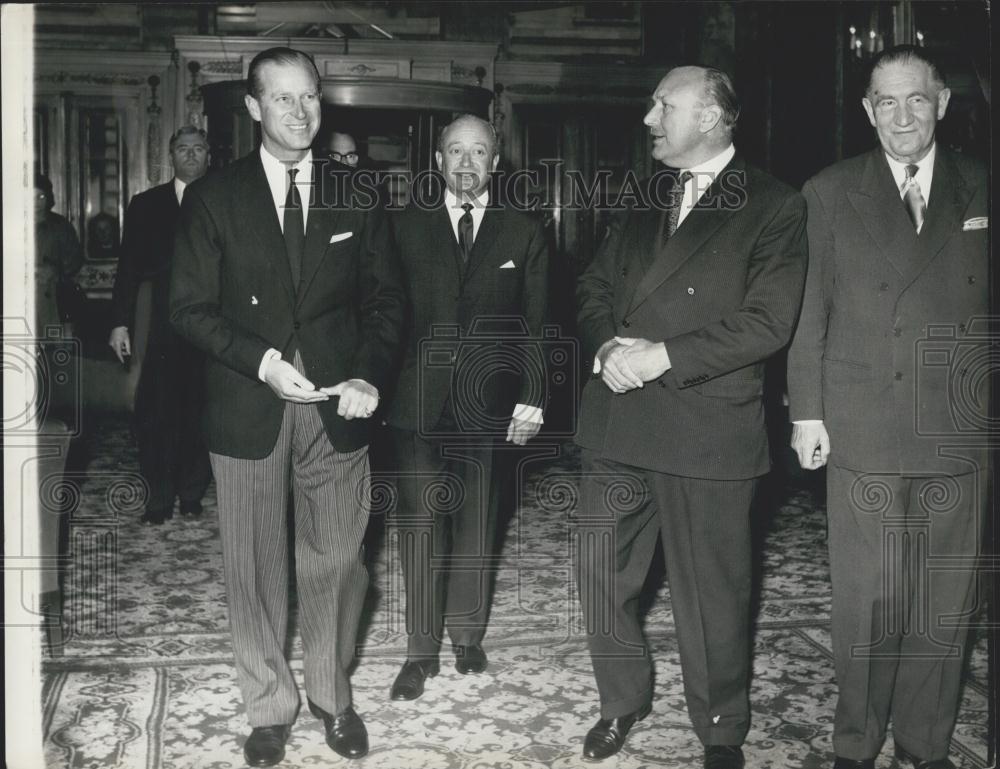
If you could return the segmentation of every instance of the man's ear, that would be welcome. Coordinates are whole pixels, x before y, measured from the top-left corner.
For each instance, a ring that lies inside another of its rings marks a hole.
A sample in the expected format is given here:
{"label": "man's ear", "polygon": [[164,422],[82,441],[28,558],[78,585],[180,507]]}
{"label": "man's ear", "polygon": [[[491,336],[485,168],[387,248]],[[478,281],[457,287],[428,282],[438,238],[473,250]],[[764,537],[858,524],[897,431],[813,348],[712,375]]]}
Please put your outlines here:
{"label": "man's ear", "polygon": [[721,108],[717,105],[711,105],[702,109],[699,121],[699,129],[701,133],[708,133],[716,127],[721,120],[722,114]]}
{"label": "man's ear", "polygon": [[937,119],[940,120],[944,118],[950,98],[951,92],[949,88],[943,88],[937,95]]}
{"label": "man's ear", "polygon": [[444,172],[443,161],[443,154],[439,151],[435,151],[434,156],[437,167],[440,171]]}
{"label": "man's ear", "polygon": [[877,128],[874,112],[874,108],[872,104],[868,98],[864,97],[862,100],[862,104],[872,126]]}
{"label": "man's ear", "polygon": [[260,105],[256,98],[249,94],[245,94],[244,101],[246,107],[253,120],[257,122],[261,122],[261,116]]}

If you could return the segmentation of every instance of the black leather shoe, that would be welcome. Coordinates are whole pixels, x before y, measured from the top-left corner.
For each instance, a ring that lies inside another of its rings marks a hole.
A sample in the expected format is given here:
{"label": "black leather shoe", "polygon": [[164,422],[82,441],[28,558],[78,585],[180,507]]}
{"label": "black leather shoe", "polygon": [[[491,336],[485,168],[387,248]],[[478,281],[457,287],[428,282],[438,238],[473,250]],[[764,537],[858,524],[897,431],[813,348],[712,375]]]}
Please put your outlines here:
{"label": "black leather shoe", "polygon": [[471,645],[454,645],[453,650],[456,656],[456,669],[460,674],[481,673],[487,669],[487,657],[485,652],[479,644]]}
{"label": "black leather shoe", "polygon": [[902,763],[907,762],[911,763],[914,769],[955,769],[954,764],[947,758],[929,760],[921,759],[910,753],[896,743],[894,747],[896,759]]}
{"label": "black leather shoe", "polygon": [[630,714],[612,719],[600,719],[597,723],[587,734],[584,741],[583,758],[589,761],[600,761],[617,753],[622,747],[631,728],[636,722],[644,719],[651,711],[651,705],[646,705]]}
{"label": "black leather shoe", "polygon": [[833,765],[833,769],[875,769],[875,758],[858,760],[845,758],[837,756]]}
{"label": "black leather shoe", "polygon": [[180,500],[179,512],[182,517],[197,517],[201,516],[203,512],[203,508],[199,500],[190,501]]}
{"label": "black leather shoe", "polygon": [[147,509],[141,520],[144,524],[157,526],[161,525],[166,521],[172,519],[173,515],[172,507],[163,509]]}
{"label": "black leather shoe", "polygon": [[244,756],[248,765],[252,767],[268,767],[276,765],[283,760],[285,753],[285,746],[291,731],[291,725],[274,725],[262,727],[254,727],[244,746]]}
{"label": "black leather shoe", "polygon": [[705,746],[703,769],[743,769],[744,765],[744,756],[740,746],[714,745]]}
{"label": "black leather shoe", "polygon": [[307,705],[314,716],[323,721],[326,733],[326,742],[329,747],[341,756],[351,759],[365,757],[369,748],[367,731],[363,721],[350,705],[342,712],[334,716],[318,706],[310,700]]}
{"label": "black leather shoe", "polygon": [[439,662],[435,660],[407,660],[403,665],[392,686],[390,696],[392,700],[399,701],[415,700],[422,695],[426,678],[436,676],[439,671]]}

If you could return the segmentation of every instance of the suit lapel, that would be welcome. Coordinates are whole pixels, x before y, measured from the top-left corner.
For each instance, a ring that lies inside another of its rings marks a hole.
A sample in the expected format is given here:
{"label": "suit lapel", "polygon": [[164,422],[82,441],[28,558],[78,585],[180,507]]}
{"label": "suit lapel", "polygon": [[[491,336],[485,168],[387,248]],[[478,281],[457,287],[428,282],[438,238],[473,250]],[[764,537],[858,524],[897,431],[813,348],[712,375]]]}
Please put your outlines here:
{"label": "suit lapel", "polygon": [[925,220],[918,239],[919,248],[913,266],[913,278],[917,276],[942,249],[948,240],[956,231],[960,231],[964,214],[973,196],[973,191],[966,187],[951,158],[943,148],[939,147],[936,153],[930,200]]}
{"label": "suit lapel", "polygon": [[264,169],[258,152],[254,152],[249,164],[248,183],[240,185],[241,207],[236,210],[247,212],[246,217],[255,233],[257,242],[266,259],[270,261],[280,282],[294,304],[295,292],[292,282],[291,271],[279,222]]}
{"label": "suit lapel", "polygon": [[887,162],[881,149],[876,149],[868,157],[859,187],[847,192],[848,199],[863,223],[869,234],[879,247],[883,254],[900,274],[906,276],[912,272],[914,258],[918,248],[917,235],[906,211]]}
{"label": "suit lapel", "polygon": [[[659,286],[686,263],[719,228],[729,220],[733,213],[734,208],[723,204],[721,187],[716,179],[707,189],[695,208],[691,211],[665,245],[661,246],[659,239],[659,227],[654,228],[652,238],[646,242],[656,255],[655,260],[640,280],[628,308],[629,313],[649,297]],[[737,156],[719,175],[744,170],[743,161]],[[650,218],[659,223],[662,219],[662,212],[657,211]]]}
{"label": "suit lapel", "polygon": [[[332,181],[324,171],[326,166],[321,162],[313,161],[313,184],[311,188],[309,216],[306,225],[306,232],[300,285],[297,294],[300,303],[326,256],[328,249],[330,236],[336,233],[336,223],[340,216],[340,210],[323,206],[321,202],[333,199],[324,190]],[[355,237],[361,237],[361,233],[355,233]]]}
{"label": "suit lapel", "polygon": [[496,242],[502,226],[502,210],[495,206],[490,206],[485,209],[484,214],[469,257],[469,264],[465,266],[464,281],[468,281],[472,276],[487,259]]}

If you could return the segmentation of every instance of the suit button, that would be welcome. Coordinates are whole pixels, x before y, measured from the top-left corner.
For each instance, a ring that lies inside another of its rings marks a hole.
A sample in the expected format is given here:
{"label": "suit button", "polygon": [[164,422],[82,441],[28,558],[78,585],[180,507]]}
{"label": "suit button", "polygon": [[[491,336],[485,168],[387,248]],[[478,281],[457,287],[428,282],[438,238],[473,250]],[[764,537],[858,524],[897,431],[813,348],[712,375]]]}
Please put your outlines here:
{"label": "suit button", "polygon": [[628,328],[632,325],[630,323],[627,319],[623,319],[622,323],[623,327]]}
{"label": "suit button", "polygon": [[970,275],[967,279],[968,280],[968,284],[973,285],[976,281],[976,280],[975,276]]}
{"label": "suit button", "polygon": [[966,331],[966,326],[964,323],[960,323],[958,327],[958,330],[963,333]]}
{"label": "suit button", "polygon": [[894,379],[897,381],[901,381],[903,378],[903,374],[904,373],[896,371],[894,375]]}
{"label": "suit button", "polygon": [[293,322],[293,329],[297,331],[298,330],[299,330],[301,326],[300,322],[296,320],[296,321]]}
{"label": "suit button", "polygon": [[879,286],[879,291],[884,292],[888,290],[890,285],[886,282],[882,282]]}
{"label": "suit button", "polygon": [[695,289],[692,287],[688,287],[687,290],[688,295],[694,295],[695,293]]}
{"label": "suit button", "polygon": [[627,275],[627,268],[623,268],[621,272],[621,276],[624,277]]}
{"label": "suit button", "polygon": [[661,380],[659,379],[657,380],[656,380],[658,385],[662,388],[666,388],[666,384]]}
{"label": "suit button", "polygon": [[896,337],[900,337],[902,334],[902,330],[896,327],[893,331],[893,335]]}

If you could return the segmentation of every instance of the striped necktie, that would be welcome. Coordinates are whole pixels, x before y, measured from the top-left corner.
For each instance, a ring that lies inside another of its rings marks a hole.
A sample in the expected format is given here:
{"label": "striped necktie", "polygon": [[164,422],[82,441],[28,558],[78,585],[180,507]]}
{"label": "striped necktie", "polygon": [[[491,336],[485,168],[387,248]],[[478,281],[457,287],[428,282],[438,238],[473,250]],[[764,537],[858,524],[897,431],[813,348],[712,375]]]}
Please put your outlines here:
{"label": "striped necktie", "polygon": [[927,206],[919,185],[915,178],[919,167],[913,163],[905,166],[906,178],[900,187],[907,212],[915,229],[919,234],[925,218]]}

